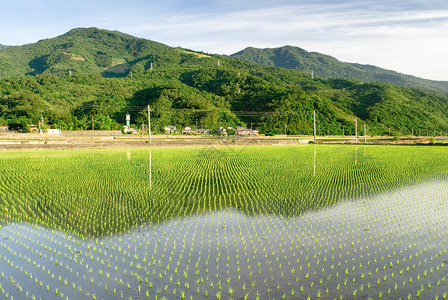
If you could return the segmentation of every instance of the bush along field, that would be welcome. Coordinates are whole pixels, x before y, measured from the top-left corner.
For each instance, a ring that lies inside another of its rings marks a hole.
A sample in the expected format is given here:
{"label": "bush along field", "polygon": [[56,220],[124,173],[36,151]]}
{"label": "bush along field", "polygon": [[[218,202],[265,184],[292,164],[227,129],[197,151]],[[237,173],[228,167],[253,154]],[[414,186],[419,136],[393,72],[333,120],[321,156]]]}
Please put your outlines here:
{"label": "bush along field", "polygon": [[4,152],[0,160],[0,292],[4,299],[330,299],[447,299],[448,184],[448,159],[442,147],[328,145],[230,147],[84,150],[68,151]]}

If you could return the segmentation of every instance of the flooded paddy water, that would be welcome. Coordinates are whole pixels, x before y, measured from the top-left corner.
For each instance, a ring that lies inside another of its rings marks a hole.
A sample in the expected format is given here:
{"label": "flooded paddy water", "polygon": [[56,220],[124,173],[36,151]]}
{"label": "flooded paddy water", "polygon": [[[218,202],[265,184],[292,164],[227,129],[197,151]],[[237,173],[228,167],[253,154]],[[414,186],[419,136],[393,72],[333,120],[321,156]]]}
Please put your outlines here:
{"label": "flooded paddy water", "polygon": [[9,174],[2,174],[0,224],[0,292],[7,299],[335,299],[445,299],[447,295],[448,187],[448,159],[443,154],[443,148],[400,147],[310,146],[229,148],[181,150],[177,149],[93,151],[34,153],[32,157],[22,153],[8,154],[0,160],[0,164]]}

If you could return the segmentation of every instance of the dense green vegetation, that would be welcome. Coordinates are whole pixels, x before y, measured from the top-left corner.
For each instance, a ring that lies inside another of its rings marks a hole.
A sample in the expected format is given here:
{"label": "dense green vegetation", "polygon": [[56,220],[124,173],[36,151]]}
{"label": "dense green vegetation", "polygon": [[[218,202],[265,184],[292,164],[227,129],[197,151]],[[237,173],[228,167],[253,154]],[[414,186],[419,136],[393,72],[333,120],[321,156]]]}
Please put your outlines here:
{"label": "dense green vegetation", "polygon": [[85,29],[75,29],[62,36],[19,47],[11,47],[0,52],[0,70],[0,115],[0,125],[9,125],[12,130],[26,129],[28,124],[36,124],[43,116],[46,126],[68,129],[120,129],[124,122],[126,113],[130,113],[134,128],[147,123],[147,104],[152,106],[152,127],[155,132],[160,132],[164,126],[173,125],[179,128],[187,126],[215,129],[221,126],[252,125],[262,133],[312,134],[312,112],[316,109],[318,135],[354,134],[354,118],[359,118],[359,135],[364,122],[368,127],[368,134],[395,134],[446,135],[448,127],[448,98],[429,92],[383,83],[370,83],[345,79],[314,79],[307,73],[275,67],[266,67],[223,56],[206,54],[168,46],[116,32],[89,28]]}
{"label": "dense green vegetation", "polygon": [[[172,217],[181,216],[199,208],[215,210],[230,207],[242,209],[245,213],[274,212],[296,215],[345,200],[374,195],[381,192],[447,176],[445,148],[365,146],[323,146],[285,146],[278,148],[271,146],[262,146],[177,149],[179,148],[152,149],[151,171],[149,149],[133,150],[79,150],[67,152],[43,151],[31,156],[27,151],[5,152],[0,160],[2,186],[0,190],[1,220],[36,222],[41,225],[70,232],[80,236],[96,236],[120,232],[143,221],[160,222]],[[165,200],[171,199],[185,208],[174,207]],[[296,202],[293,206],[285,205],[288,201]],[[152,189],[148,182],[152,172]],[[273,201],[265,202],[268,197],[275,197]],[[156,213],[154,203],[158,204]],[[98,212],[107,211],[107,215]],[[105,220],[107,216],[113,219]]]}
{"label": "dense green vegetation", "polygon": [[365,297],[447,299],[446,263],[448,188],[448,159],[442,147],[325,145],[195,148],[120,149],[72,151],[5,152],[0,161],[0,234],[0,292],[6,299],[117,299],[159,299],[163,298],[198,299],[242,299],[319,298],[332,299]]}
{"label": "dense green vegetation", "polygon": [[8,48],[9,46],[4,45],[0,44],[0,50],[2,50]]}
{"label": "dense green vegetation", "polygon": [[86,74],[98,74],[103,72],[112,76],[116,73],[122,74],[128,71],[129,65],[143,59],[154,59],[153,54],[169,51],[171,47],[155,42],[136,38],[119,32],[102,30],[94,28],[82,29],[74,29],[63,35],[55,38],[42,40],[34,44],[8,48],[0,53],[0,78],[7,78],[46,73],[66,75],[71,71],[73,75],[77,73]]}
{"label": "dense green vegetation", "polygon": [[273,66],[303,71],[309,74],[314,73],[315,78],[323,78],[352,79],[365,82],[380,82],[389,83],[406,87],[414,87],[436,92],[444,95],[448,95],[448,82],[444,81],[437,81],[424,79],[409,75],[402,74],[394,71],[384,69],[370,65],[365,65],[354,63],[348,63],[342,62],[330,56],[314,52],[308,52],[298,47],[288,46],[277,48],[260,49],[249,47],[231,56],[250,62],[268,66]]}
{"label": "dense green vegetation", "polygon": [[[182,123],[186,125],[197,120],[206,126],[214,122],[219,122],[224,115],[218,116],[214,112],[219,110],[225,112],[230,124],[236,123],[235,118],[219,97],[205,93],[199,93],[191,88],[178,82],[153,79],[142,80],[118,79],[107,79],[100,76],[84,76],[58,77],[51,75],[40,75],[35,77],[23,77],[17,80],[8,80],[4,81],[3,97],[0,101],[5,122],[14,128],[26,127],[26,124],[37,123],[43,115],[48,126],[69,129],[91,129],[93,120],[94,128],[99,130],[120,129],[125,120],[125,113],[130,112],[134,121],[138,124],[147,120],[146,105],[150,103],[153,107],[153,128]],[[17,90],[17,85],[23,85]]]}

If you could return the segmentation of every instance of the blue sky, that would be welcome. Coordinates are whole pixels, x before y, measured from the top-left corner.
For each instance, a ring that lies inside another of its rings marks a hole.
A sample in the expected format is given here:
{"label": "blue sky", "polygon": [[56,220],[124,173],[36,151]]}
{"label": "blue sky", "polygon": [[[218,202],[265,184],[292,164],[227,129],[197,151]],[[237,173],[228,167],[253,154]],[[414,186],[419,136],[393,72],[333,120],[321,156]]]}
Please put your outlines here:
{"label": "blue sky", "polygon": [[424,78],[448,81],[448,0],[296,0],[246,0],[242,1],[230,0],[189,1],[177,0],[146,1],[142,0],[88,0],[0,0],[0,44],[19,45],[57,36],[77,27],[94,27],[120,31],[139,37],[195,50],[221,54],[231,54],[250,46],[262,48],[279,47],[285,45],[291,45],[333,56],[342,61],[369,64]]}

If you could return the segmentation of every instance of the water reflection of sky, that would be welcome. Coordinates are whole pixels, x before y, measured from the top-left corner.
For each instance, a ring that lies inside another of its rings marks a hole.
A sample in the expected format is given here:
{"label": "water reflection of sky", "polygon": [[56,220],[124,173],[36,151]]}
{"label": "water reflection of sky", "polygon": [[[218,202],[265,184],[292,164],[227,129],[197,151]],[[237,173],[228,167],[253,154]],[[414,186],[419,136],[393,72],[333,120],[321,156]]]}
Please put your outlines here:
{"label": "water reflection of sky", "polygon": [[342,295],[346,298],[378,298],[381,292],[384,299],[413,298],[420,292],[422,299],[441,297],[448,289],[446,267],[443,262],[447,260],[446,245],[448,238],[448,186],[446,182],[433,181],[366,198],[360,198],[294,216],[273,213],[249,216],[232,208],[179,218],[173,218],[158,224],[141,224],[122,234],[91,239],[81,239],[66,233],[20,223],[4,225],[0,230],[0,262],[2,293],[19,300],[27,293],[45,299],[75,298],[118,299],[160,298],[177,299],[184,297],[196,299],[215,298],[218,293],[224,298],[242,299],[247,293],[252,300],[258,294],[261,299],[279,299],[284,295],[296,298],[334,298]]}

